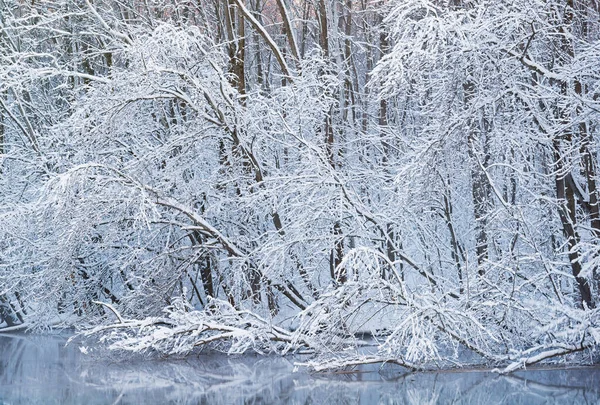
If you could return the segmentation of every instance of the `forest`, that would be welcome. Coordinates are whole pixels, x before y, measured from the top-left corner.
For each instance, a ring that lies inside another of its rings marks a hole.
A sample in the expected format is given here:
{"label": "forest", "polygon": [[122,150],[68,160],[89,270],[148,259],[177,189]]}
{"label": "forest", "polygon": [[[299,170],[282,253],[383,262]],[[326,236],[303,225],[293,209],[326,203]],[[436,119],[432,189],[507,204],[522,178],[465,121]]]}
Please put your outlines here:
{"label": "forest", "polygon": [[317,371],[370,363],[394,363],[414,370],[479,364],[509,372],[538,362],[597,363],[600,338],[600,221],[598,157],[600,134],[600,0],[0,0],[0,316],[3,328],[41,331],[72,326],[120,351],[179,355],[206,349],[232,353],[312,353],[305,366]]}

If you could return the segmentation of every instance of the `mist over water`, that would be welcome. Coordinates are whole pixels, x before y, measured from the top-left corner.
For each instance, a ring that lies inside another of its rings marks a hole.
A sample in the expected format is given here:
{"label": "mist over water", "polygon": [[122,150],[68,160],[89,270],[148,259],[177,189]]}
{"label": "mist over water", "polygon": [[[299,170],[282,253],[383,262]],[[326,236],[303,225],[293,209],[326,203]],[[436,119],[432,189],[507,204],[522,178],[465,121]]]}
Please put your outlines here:
{"label": "mist over water", "polygon": [[380,372],[379,367],[372,367],[361,373],[309,374],[304,371],[293,372],[293,359],[276,357],[208,355],[192,356],[185,359],[125,359],[120,356],[112,359],[81,353],[80,343],[75,342],[65,347],[66,337],[62,335],[38,335],[13,334],[0,336],[0,404],[279,404],[510,404],[547,404],[560,403],[595,404],[600,401],[600,368],[589,368],[523,371],[510,376],[501,376],[488,372],[403,373],[400,368],[387,366]]}

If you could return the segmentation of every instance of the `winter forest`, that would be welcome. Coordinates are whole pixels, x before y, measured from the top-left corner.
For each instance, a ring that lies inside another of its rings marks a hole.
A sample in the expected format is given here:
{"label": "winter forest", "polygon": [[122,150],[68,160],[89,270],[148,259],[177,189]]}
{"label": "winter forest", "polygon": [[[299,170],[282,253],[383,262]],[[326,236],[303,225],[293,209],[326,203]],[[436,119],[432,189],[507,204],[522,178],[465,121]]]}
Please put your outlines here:
{"label": "winter forest", "polygon": [[600,136],[600,1],[589,0],[0,0],[0,316],[3,327],[39,330],[73,326],[121,351],[181,354],[210,348],[232,353],[312,353],[306,366],[319,370],[368,363],[394,363],[413,369],[481,364],[510,371],[539,362],[597,362],[600,339],[600,221],[598,155]]}

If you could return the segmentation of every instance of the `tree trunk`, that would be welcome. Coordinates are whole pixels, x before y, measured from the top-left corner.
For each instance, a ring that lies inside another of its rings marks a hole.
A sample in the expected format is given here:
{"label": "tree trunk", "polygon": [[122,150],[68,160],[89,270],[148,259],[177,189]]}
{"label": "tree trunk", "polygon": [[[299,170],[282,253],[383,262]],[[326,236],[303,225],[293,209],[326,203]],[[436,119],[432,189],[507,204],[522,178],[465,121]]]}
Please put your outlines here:
{"label": "tree trunk", "polygon": [[[584,150],[582,161],[584,168],[590,171],[592,177],[587,179],[589,191],[596,190],[594,167],[593,162],[589,161],[589,168],[586,162],[588,153],[585,151],[587,143],[587,131],[583,120],[578,126],[573,123],[573,118],[570,111],[563,107],[556,106],[555,116],[565,129],[561,135],[555,137],[553,145],[556,170],[556,181],[557,197],[560,203],[559,212],[564,234],[567,241],[568,255],[573,275],[576,281],[581,298],[581,305],[590,308],[594,307],[590,286],[587,279],[580,276],[582,268],[581,263],[581,254],[579,250],[580,236],[577,231],[577,195],[579,191],[572,175],[573,167],[566,166],[569,162],[561,149],[562,142],[568,147],[572,146],[575,126],[579,130],[581,139],[581,146]],[[557,29],[560,36],[560,54],[557,59],[561,63],[565,65],[571,63],[574,57],[574,51],[572,37],[573,25],[575,21],[575,10],[573,0],[567,0],[565,4],[563,22]],[[566,99],[569,95],[570,83],[566,81],[558,82],[561,96]],[[581,94],[583,90],[582,84],[575,80],[574,85],[575,92]],[[582,112],[576,109],[577,114]],[[593,213],[591,218],[594,224]],[[590,204],[592,198],[590,192]]]}
{"label": "tree trunk", "polygon": [[[482,124],[477,122],[471,118],[468,124],[468,135],[467,139],[470,162],[470,166],[472,187],[472,200],[474,209],[476,253],[478,266],[478,272],[480,276],[484,275],[483,263],[488,259],[488,238],[486,229],[487,225],[487,221],[488,207],[490,203],[491,195],[487,178],[480,164],[485,164],[485,159],[482,163],[478,154],[477,143],[481,143],[480,135],[484,135],[486,128],[481,128]],[[475,91],[475,85],[470,79],[463,84],[464,98],[464,102],[467,109],[473,98]],[[485,138],[483,147],[485,151]]]}
{"label": "tree trunk", "polygon": [[7,327],[10,327],[18,325],[21,323],[8,299],[5,295],[0,295],[0,319],[7,323]]}

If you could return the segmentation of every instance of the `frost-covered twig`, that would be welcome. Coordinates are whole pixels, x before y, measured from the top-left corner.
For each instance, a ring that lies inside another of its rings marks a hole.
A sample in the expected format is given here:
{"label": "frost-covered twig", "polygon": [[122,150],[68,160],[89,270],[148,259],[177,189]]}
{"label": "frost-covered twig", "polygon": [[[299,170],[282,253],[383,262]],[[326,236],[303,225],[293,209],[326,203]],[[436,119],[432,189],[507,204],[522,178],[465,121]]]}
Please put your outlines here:
{"label": "frost-covered twig", "polygon": [[553,349],[549,347],[545,350],[533,356],[521,358],[518,360],[511,363],[503,369],[498,371],[502,374],[507,374],[530,365],[532,365],[548,359],[582,351],[592,347],[592,344],[583,344],[579,346],[567,346]]}
{"label": "frost-covered twig", "polygon": [[92,301],[93,303],[104,306],[111,310],[115,316],[116,316],[120,323],[124,323],[125,322],[117,310],[111,305],[107,303],[99,301]]}
{"label": "frost-covered twig", "polygon": [[297,367],[305,367],[316,372],[330,371],[344,369],[364,365],[375,364],[379,364],[383,365],[388,364],[393,364],[401,366],[414,371],[418,371],[424,369],[421,366],[411,363],[400,358],[392,357],[370,356],[364,356],[350,359],[335,359],[319,361],[297,362],[293,363]]}
{"label": "frost-covered twig", "polygon": [[259,316],[249,311],[238,311],[227,302],[211,298],[207,308],[200,311],[192,309],[180,300],[166,310],[166,317],[152,317],[141,320],[125,320],[121,318],[119,323],[98,326],[84,332],[85,336],[100,335],[102,340],[110,342],[109,348],[134,352],[156,351],[166,354],[184,354],[198,347],[211,347],[231,353],[240,354],[250,350],[261,353],[268,352],[282,352],[283,347],[292,343],[291,332],[271,324]]}

